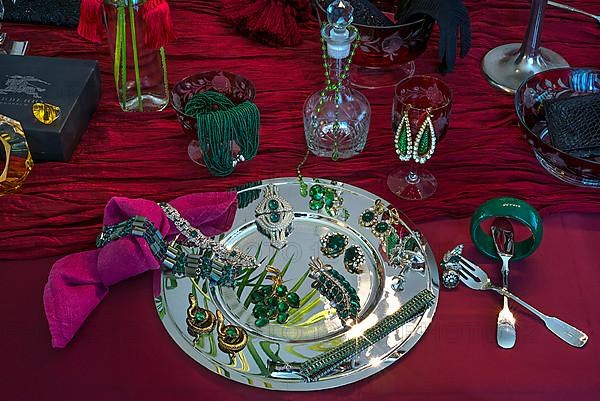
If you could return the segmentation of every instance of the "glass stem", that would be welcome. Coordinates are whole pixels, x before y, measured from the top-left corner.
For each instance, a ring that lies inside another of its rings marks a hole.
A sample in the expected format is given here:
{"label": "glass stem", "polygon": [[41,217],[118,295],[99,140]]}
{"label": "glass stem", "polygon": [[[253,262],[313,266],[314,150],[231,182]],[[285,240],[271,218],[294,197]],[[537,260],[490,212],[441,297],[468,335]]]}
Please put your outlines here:
{"label": "glass stem", "polygon": [[529,25],[524,39],[520,49],[516,64],[519,64],[523,58],[533,58],[538,56],[540,52],[540,49],[542,26],[547,0],[532,0],[532,5]]}
{"label": "glass stem", "polygon": [[409,166],[409,170],[407,175],[406,175],[405,179],[408,184],[413,185],[418,184],[421,180],[421,178],[419,174],[419,166],[413,161],[411,161]]}

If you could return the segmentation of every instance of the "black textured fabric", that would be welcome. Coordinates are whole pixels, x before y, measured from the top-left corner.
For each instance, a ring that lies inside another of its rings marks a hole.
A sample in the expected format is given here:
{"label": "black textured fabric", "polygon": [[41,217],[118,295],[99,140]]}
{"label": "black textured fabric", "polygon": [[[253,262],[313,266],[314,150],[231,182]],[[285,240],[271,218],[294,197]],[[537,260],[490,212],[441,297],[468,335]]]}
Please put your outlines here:
{"label": "black textured fabric", "polygon": [[23,23],[30,23],[59,26],[76,27],[79,19],[79,14],[80,0],[17,0],[15,4],[10,0],[3,0],[5,11],[4,20],[9,21]]}
{"label": "black textured fabric", "polygon": [[462,0],[410,0],[409,4],[405,6],[405,0],[399,0],[399,10],[405,10],[400,12],[395,16],[400,23],[405,23],[425,15],[429,16],[436,20],[440,29],[440,36],[438,53],[441,60],[440,71],[445,72],[452,71],[456,61],[456,50],[459,37],[460,37],[460,54],[462,58],[467,54],[471,46],[471,28],[469,14]]}
{"label": "black textured fabric", "polygon": [[572,97],[564,99],[551,99],[544,102],[544,106],[549,134],[554,146],[559,149],[579,157],[600,157],[600,93],[592,94]]}

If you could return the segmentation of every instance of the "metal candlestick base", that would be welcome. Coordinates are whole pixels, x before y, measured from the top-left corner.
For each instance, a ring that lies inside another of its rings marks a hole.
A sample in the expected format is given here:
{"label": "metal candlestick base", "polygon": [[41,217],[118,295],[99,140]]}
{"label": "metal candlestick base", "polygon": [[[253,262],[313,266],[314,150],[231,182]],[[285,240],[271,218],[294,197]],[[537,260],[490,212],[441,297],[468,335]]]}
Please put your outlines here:
{"label": "metal candlestick base", "polygon": [[555,52],[545,48],[539,48],[537,55],[530,57],[520,54],[522,44],[518,43],[513,43],[496,47],[488,52],[483,59],[481,67],[486,78],[492,85],[510,93],[514,93],[521,83],[531,76],[539,72],[554,68],[569,67],[565,59]]}

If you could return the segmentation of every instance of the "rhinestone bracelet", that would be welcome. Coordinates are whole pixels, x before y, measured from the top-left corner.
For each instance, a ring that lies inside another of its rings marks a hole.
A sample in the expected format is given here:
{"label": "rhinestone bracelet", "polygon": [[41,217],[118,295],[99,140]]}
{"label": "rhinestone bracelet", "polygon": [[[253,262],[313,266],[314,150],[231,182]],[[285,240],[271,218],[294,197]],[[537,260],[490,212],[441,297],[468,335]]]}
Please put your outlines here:
{"label": "rhinestone bracelet", "polygon": [[435,299],[435,295],[428,290],[422,290],[405,304],[397,311],[391,315],[387,316],[376,324],[368,329],[358,338],[348,340],[330,350],[301,363],[299,373],[308,382],[315,381],[331,372],[344,363],[350,360],[356,355],[384,338],[408,322],[423,314],[433,303]]}

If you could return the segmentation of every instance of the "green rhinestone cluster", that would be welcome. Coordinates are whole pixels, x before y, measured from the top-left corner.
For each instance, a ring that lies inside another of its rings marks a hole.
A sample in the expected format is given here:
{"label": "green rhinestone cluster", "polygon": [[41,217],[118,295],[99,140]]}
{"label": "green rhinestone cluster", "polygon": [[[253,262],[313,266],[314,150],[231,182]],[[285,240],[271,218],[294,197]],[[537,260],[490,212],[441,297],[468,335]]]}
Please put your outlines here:
{"label": "green rhinestone cluster", "polygon": [[333,304],[340,318],[344,324],[348,319],[356,320],[360,307],[360,300],[355,290],[351,285],[336,269],[331,269],[326,272],[328,273],[319,275],[317,279],[318,287],[319,292]]}
{"label": "green rhinestone cluster", "polygon": [[311,186],[309,193],[310,198],[309,203],[309,208],[314,211],[320,211],[324,209],[327,214],[333,217],[339,217],[344,220],[347,220],[349,216],[349,212],[343,206],[343,198],[339,196],[335,189],[319,184],[315,184]]}
{"label": "green rhinestone cluster", "polygon": [[289,312],[290,308],[298,308],[300,305],[300,297],[294,292],[289,292],[286,286],[282,284],[262,286],[254,290],[250,295],[251,302],[255,304],[252,313],[256,319],[255,324],[258,328],[266,325],[272,320],[282,324],[286,322],[289,316]]}
{"label": "green rhinestone cluster", "polygon": [[324,256],[332,259],[337,257],[343,253],[348,244],[348,237],[340,233],[329,233],[320,238],[320,249]]}

